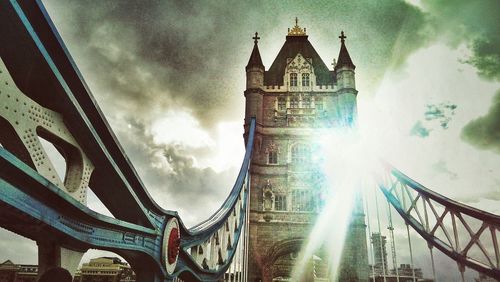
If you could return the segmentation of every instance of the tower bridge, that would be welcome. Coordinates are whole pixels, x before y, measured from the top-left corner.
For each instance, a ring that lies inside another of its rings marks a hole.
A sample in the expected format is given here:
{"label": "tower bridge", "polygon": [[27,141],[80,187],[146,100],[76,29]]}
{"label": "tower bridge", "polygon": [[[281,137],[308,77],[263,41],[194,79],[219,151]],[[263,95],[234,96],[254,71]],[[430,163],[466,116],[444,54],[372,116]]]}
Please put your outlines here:
{"label": "tower bridge", "polygon": [[[285,43],[267,71],[261,59],[257,32],[253,38],[254,45],[246,70],[244,138],[246,150],[235,184],[220,208],[206,220],[188,229],[177,212],[161,208],[149,194],[106,121],[91,93],[41,1],[0,1],[0,102],[0,226],[37,242],[40,275],[53,267],[62,267],[74,274],[83,254],[90,248],[111,251],[125,258],[137,275],[137,281],[423,281],[415,267],[410,230],[428,245],[430,266],[435,280],[434,254],[436,249],[458,265],[457,269],[463,280],[465,269],[471,269],[494,279],[500,278],[500,250],[498,244],[500,217],[462,204],[430,190],[388,164],[381,163],[370,195],[357,188],[358,182],[339,183],[349,188],[330,191],[331,180],[316,160],[330,157],[322,151],[321,140],[331,132],[356,132],[356,105],[355,66],[348,51],[345,32],[340,35],[341,47],[333,71],[328,68],[309,41],[305,28],[296,23],[288,32]],[[66,177],[60,179],[40,139],[54,145],[66,161]],[[115,218],[94,212],[86,206],[87,189],[91,189]],[[407,229],[408,246],[395,246],[394,229]],[[410,267],[397,259],[402,249],[409,251]],[[387,216],[387,231],[381,230],[381,214]],[[344,178],[360,178],[359,171],[352,172]],[[342,238],[328,233],[332,230],[342,230]],[[341,159],[343,169],[351,169],[347,160]],[[395,217],[402,219],[402,226],[394,226]],[[385,244],[391,245],[391,252],[386,253]],[[370,238],[381,241],[369,244]]]}

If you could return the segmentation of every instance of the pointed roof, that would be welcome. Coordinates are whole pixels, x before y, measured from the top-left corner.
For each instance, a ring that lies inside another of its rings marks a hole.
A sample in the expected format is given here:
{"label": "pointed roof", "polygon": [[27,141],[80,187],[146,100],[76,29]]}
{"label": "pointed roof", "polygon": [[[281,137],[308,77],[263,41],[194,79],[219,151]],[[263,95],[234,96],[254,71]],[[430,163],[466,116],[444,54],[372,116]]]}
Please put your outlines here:
{"label": "pointed roof", "polygon": [[14,265],[14,263],[9,259],[0,264],[1,265]]}
{"label": "pointed roof", "polygon": [[258,39],[260,39],[260,37],[258,37],[258,33],[256,32],[254,37],[251,39],[254,39],[254,47],[251,54],[249,61],[246,67],[246,71],[247,70],[252,67],[260,67],[263,69],[264,69],[264,65],[263,65],[262,61],[258,47],[257,42],[258,44]]}
{"label": "pointed roof", "polygon": [[337,62],[335,66],[335,70],[344,66],[349,67],[350,67],[355,70],[355,66],[352,61],[345,45],[345,40],[346,36],[345,36],[343,31],[342,31],[340,36],[339,37],[341,40],[341,46]]}
{"label": "pointed roof", "polygon": [[288,35],[285,42],[271,66],[268,71],[265,72],[265,85],[283,85],[283,79],[288,58],[293,59],[299,52],[304,58],[308,58],[312,59],[312,64],[316,77],[316,84],[321,85],[333,84],[333,75],[325,64],[309,41],[307,35]]}

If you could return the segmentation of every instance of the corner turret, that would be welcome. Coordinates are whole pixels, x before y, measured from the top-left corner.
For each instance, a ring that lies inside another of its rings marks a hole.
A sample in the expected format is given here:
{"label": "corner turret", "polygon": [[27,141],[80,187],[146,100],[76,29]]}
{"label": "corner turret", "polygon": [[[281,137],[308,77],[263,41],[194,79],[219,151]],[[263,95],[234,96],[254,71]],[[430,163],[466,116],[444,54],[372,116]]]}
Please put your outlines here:
{"label": "corner turret", "polygon": [[254,46],[248,63],[246,67],[247,81],[247,89],[255,88],[259,88],[263,86],[264,82],[264,74],[265,68],[262,62],[260,54],[258,47],[258,40],[261,38],[259,37],[257,31],[252,39],[254,39]]}
{"label": "corner turret", "polygon": [[337,62],[334,69],[339,95],[339,102],[341,106],[339,113],[339,120],[345,125],[351,127],[356,127],[357,107],[356,97],[358,92],[355,85],[355,66],[353,63],[345,45],[345,41],[346,37],[343,31],[339,37],[341,40],[341,46]]}
{"label": "corner turret", "polygon": [[341,46],[338,58],[334,70],[336,75],[338,87],[340,89],[348,88],[355,89],[355,76],[354,69],[355,71],[355,66],[352,61],[345,45],[345,41],[346,37],[343,31],[339,37],[341,40]]}
{"label": "corner turret", "polygon": [[257,42],[258,43],[259,38],[257,31],[252,39],[254,39],[254,46],[248,63],[245,69],[247,78],[246,88],[245,95],[246,101],[245,120],[245,124],[249,124],[251,118],[255,116],[257,123],[261,122],[262,118],[263,94],[261,87],[265,86],[264,85],[264,76],[265,68],[262,62]]}

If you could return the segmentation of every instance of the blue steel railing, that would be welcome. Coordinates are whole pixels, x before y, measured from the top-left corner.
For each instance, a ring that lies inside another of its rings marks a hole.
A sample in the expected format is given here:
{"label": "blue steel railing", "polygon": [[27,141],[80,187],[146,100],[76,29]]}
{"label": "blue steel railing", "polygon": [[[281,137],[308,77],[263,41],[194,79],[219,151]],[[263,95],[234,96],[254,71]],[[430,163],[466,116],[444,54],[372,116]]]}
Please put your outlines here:
{"label": "blue steel railing", "polygon": [[390,174],[378,185],[389,202],[405,221],[409,225],[423,238],[428,242],[430,248],[435,247],[458,263],[460,272],[464,272],[466,266],[495,278],[500,278],[500,249],[497,239],[500,233],[500,216],[465,205],[437,193],[420,184],[390,165],[386,165]]}
{"label": "blue steel railing", "polygon": [[[218,210],[206,220],[187,230],[186,235],[182,240],[181,245],[181,262],[182,266],[178,267],[177,273],[188,272],[197,279],[202,280],[215,280],[222,276],[226,271],[231,263],[244,229],[247,217],[247,208],[249,196],[249,169],[252,155],[256,123],[255,118],[252,118],[249,125],[246,148],[246,152],[236,181],[230,193],[224,202]],[[224,241],[225,238],[231,238],[234,240]],[[224,252],[223,248],[228,248]]]}
{"label": "blue steel railing", "polygon": [[[255,131],[255,118],[247,126],[246,152],[238,177],[232,190],[220,209],[207,220],[192,228],[186,228],[176,212],[162,209],[150,196],[110,128],[70,54],[40,0],[32,1],[0,1],[0,58],[4,67],[2,79],[7,79],[0,90],[8,94],[0,97],[1,101],[10,101],[13,108],[0,115],[0,129],[8,128],[9,133],[2,131],[0,140],[7,138],[9,146],[0,147],[0,226],[41,243],[47,242],[80,252],[95,248],[112,251],[124,257],[132,266],[137,275],[139,281],[158,281],[179,276],[185,280],[215,280],[222,276],[231,263],[237,249],[245,248],[239,243],[245,228],[248,197],[249,170]],[[82,184],[82,193],[86,192],[86,184],[116,218],[107,217],[92,211],[71,197],[65,183],[54,184],[47,175],[47,159],[41,162],[38,152],[43,150],[35,139],[37,153],[19,127],[29,124],[35,129],[47,127],[28,120],[31,115],[25,105],[7,99],[13,92],[18,98],[26,101],[42,113],[56,116],[58,120],[54,124],[64,129],[65,136],[54,134],[54,147],[63,148],[62,136],[76,141],[72,145],[73,153],[84,158],[88,165],[82,168],[75,163],[73,169],[85,176],[87,183]],[[178,229],[180,241],[166,231]],[[11,110],[19,116],[20,120],[12,119]],[[181,246],[178,255],[175,251],[178,242]],[[173,266],[171,272],[166,264]]]}

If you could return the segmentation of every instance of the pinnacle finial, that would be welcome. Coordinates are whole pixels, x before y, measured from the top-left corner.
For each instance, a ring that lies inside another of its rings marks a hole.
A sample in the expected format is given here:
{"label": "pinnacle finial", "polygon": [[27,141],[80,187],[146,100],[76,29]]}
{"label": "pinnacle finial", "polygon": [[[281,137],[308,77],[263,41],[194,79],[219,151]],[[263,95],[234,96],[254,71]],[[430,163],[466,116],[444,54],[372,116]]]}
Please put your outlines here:
{"label": "pinnacle finial", "polygon": [[344,31],[341,31],[341,35],[338,37],[341,39],[341,43],[344,43],[346,38],[347,38],[344,33]]}
{"label": "pinnacle finial", "polygon": [[255,36],[251,38],[254,39],[254,44],[257,44],[259,39],[261,38],[258,36],[258,32],[255,32]]}
{"label": "pinnacle finial", "polygon": [[288,36],[306,36],[306,30],[305,28],[301,28],[298,24],[298,17],[296,17],[295,20],[295,26],[290,29],[289,27],[288,30]]}

